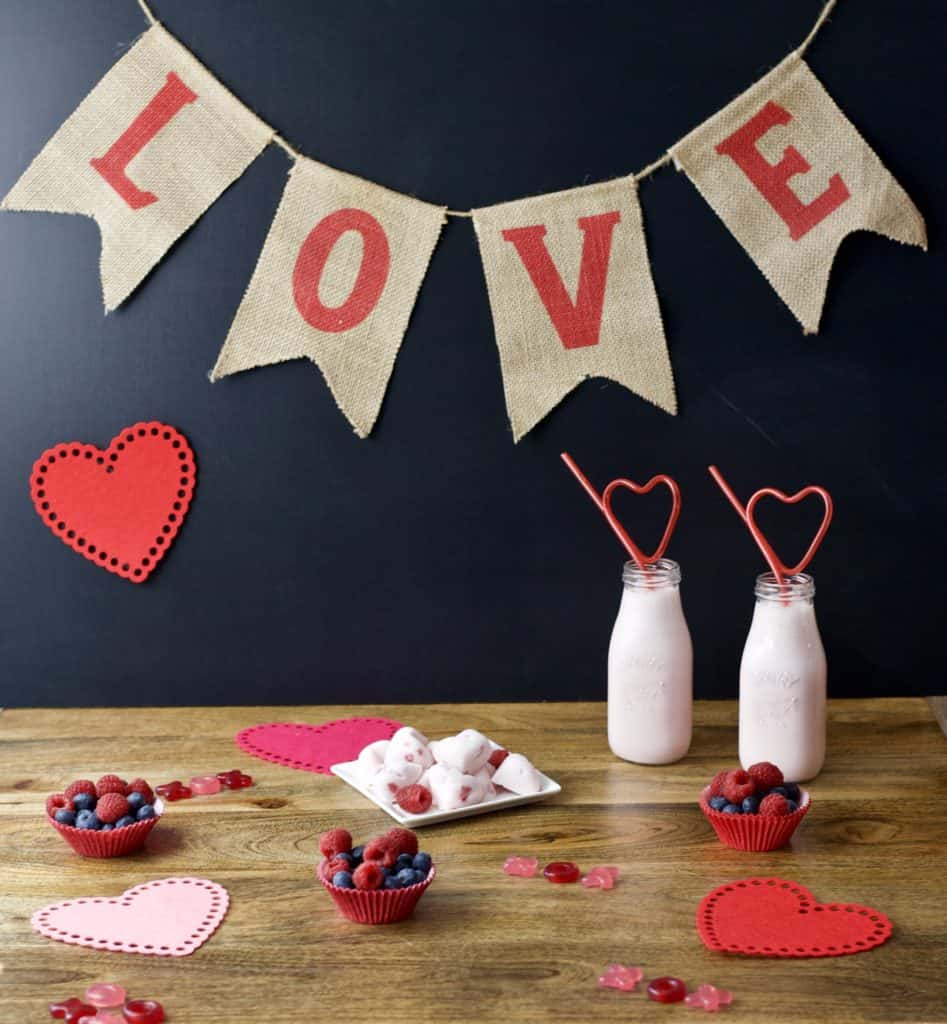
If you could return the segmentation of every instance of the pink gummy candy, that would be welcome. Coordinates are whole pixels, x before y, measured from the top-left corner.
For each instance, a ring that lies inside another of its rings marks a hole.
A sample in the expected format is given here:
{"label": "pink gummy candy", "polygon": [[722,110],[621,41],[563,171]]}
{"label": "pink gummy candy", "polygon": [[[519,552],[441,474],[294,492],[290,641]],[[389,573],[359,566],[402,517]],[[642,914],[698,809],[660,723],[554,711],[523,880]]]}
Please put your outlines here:
{"label": "pink gummy candy", "polygon": [[520,877],[535,877],[538,869],[538,859],[534,858],[514,856],[510,856],[505,861],[503,867],[503,871],[509,875]]}
{"label": "pink gummy candy", "polygon": [[716,1012],[720,1007],[731,1005],[733,997],[732,993],[726,990],[717,988],[709,984],[701,984],[692,992],[688,994],[684,1001],[687,1006],[696,1009],[702,1009],[709,1012]]}
{"label": "pink gummy candy", "polygon": [[623,991],[634,991],[644,975],[640,968],[617,964],[609,964],[598,979],[599,987],[617,989]]}
{"label": "pink gummy candy", "polygon": [[125,1003],[126,991],[122,986],[114,983],[96,983],[87,988],[84,995],[87,1002],[98,1008],[107,1008],[120,1007]]}
{"label": "pink gummy candy", "polygon": [[190,787],[193,793],[199,795],[212,795],[220,792],[222,784],[215,774],[205,776],[196,776],[191,778],[190,783]]}
{"label": "pink gummy candy", "polygon": [[613,889],[619,874],[619,870],[616,866],[610,865],[595,866],[581,880],[582,885],[589,888],[600,888],[604,890],[608,890]]}

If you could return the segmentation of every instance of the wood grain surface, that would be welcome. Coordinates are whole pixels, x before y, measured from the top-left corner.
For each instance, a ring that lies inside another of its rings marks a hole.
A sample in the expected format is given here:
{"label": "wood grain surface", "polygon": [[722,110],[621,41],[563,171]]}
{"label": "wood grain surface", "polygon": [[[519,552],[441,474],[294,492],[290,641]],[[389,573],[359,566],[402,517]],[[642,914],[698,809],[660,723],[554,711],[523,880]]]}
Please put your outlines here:
{"label": "wood grain surface", "polygon": [[[96,980],[112,980],[164,1003],[170,1024],[234,1024],[238,1021],[496,1022],[692,1020],[695,1011],[650,1003],[644,996],[597,989],[596,975],[610,961],[640,965],[648,977],[669,974],[731,988],[736,998],[726,1015],[746,1021],[947,1022],[947,745],[925,700],[902,699],[831,702],[827,768],[810,787],[814,805],[790,848],[768,854],[739,853],[719,844],[694,801],[705,780],[736,761],[736,707],[730,702],[697,704],[692,751],[678,764],[654,769],[620,762],[606,748],[604,704],[441,705],[429,707],[349,707],[8,710],[0,714],[0,1022],[42,1021],[48,1001],[78,994]],[[365,839],[393,822],[340,780],[253,760],[234,746],[238,729],[263,721],[312,721],[365,713],[392,716],[436,736],[471,726],[524,753],[563,785],[563,794],[547,803],[424,829],[420,836],[438,863],[439,874],[411,921],[388,927],[363,927],[343,921],[314,879],[317,835],[337,824]],[[795,961],[747,959],[709,952],[698,940],[693,920],[700,897],[721,883],[763,873],[798,880],[822,900],[864,902],[884,911],[894,922],[894,938],[877,950],[855,956]],[[229,889],[232,906],[218,933],[192,956],[173,960],[93,951],[46,940],[30,930],[29,915],[47,902],[85,895],[113,895],[147,879],[191,873],[217,881]],[[112,771],[157,782],[241,766],[256,779],[250,789],[172,804],[141,854],[97,862],[76,857],[44,819],[44,797],[74,779]],[[506,877],[501,862],[510,853],[622,866],[621,882],[611,893]]]}

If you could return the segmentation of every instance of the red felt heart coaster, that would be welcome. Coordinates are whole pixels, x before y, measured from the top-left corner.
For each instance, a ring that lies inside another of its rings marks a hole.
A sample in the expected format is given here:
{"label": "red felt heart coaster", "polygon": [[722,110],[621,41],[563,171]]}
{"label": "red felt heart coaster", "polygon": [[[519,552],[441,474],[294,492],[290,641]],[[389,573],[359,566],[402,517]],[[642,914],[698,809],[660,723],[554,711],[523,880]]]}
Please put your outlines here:
{"label": "red felt heart coaster", "polygon": [[397,721],[380,718],[362,718],[355,717],[327,722],[317,726],[300,723],[265,723],[242,730],[234,740],[242,750],[256,757],[296,769],[331,775],[331,765],[354,760],[364,747],[378,740],[389,740],[401,726]]}
{"label": "red felt heart coaster", "polygon": [[703,898],[697,912],[697,929],[704,944],[712,950],[762,957],[820,957],[845,955],[864,951],[884,943],[891,935],[892,923],[884,914],[872,908],[855,904],[818,903],[807,889],[796,883],[777,878],[750,878],[722,885]]}
{"label": "red felt heart coaster", "polygon": [[174,428],[155,421],[124,428],[105,450],[77,442],[56,445],[46,451],[34,464],[30,482],[32,499],[38,515],[55,536],[96,565],[136,583],[143,582],[162,560],[187,514],[196,479],[195,455],[183,435]]}

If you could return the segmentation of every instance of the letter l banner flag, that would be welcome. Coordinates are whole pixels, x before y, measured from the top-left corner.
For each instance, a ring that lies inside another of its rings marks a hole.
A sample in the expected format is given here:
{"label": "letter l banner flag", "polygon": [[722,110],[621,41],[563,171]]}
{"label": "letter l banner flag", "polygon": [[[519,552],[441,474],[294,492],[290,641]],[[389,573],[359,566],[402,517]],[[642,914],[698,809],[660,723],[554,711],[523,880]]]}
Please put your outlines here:
{"label": "letter l banner flag", "polygon": [[758,82],[670,149],[675,161],[731,231],[802,325],[805,333],[817,332],[833,260],[842,240],[854,230],[869,230],[896,241],[926,248],[925,224],[913,202],[835,103],[801,57],[793,53]]}
{"label": "letter l banner flag", "polygon": [[237,100],[170,34],[156,24],[113,66],[44,147],[2,202],[3,209],[81,214],[95,218],[102,235],[101,274],[105,311],[116,309],[141,282],[175,242],[244,171],[269,142],[273,131]]}
{"label": "letter l banner flag", "polygon": [[432,253],[447,215],[447,211],[303,157],[296,161],[247,290],[210,376],[213,381],[237,372],[306,356],[318,365],[338,405],[360,438],[368,437],[380,411],[394,363]]}

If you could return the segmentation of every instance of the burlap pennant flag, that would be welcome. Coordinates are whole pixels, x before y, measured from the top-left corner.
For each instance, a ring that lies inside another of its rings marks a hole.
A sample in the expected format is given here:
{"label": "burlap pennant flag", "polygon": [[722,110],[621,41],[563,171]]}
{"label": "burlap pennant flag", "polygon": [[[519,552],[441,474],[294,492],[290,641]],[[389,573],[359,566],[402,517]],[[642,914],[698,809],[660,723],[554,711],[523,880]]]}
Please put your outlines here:
{"label": "burlap pennant flag", "polygon": [[673,415],[677,411],[674,385],[657,298],[650,272],[641,211],[633,178],[626,178],[475,210],[473,214],[493,316],[507,408],[515,442],[519,440],[581,382],[590,377],[610,378]]}
{"label": "burlap pennant flag", "polygon": [[841,111],[801,57],[793,53],[757,83],[670,149],[677,166],[682,169],[744,248],[808,333],[817,332],[833,258],[844,237],[856,230],[869,230],[896,241],[926,248],[925,223],[912,201]]}
{"label": "burlap pennant flag", "polygon": [[131,293],[174,243],[245,170],[271,139],[273,131],[230,94],[182,45],[159,25],[154,25],[109,71],[50,140],[3,201],[4,209],[82,214],[95,218],[102,235],[101,276],[106,312],[115,309]]}
{"label": "burlap pennant flag", "polygon": [[432,253],[445,220],[445,207],[436,207],[302,157],[295,164],[246,293],[210,377],[213,381],[239,371],[306,356],[319,366],[338,405],[360,438],[368,437],[377,419],[400,345]]}

